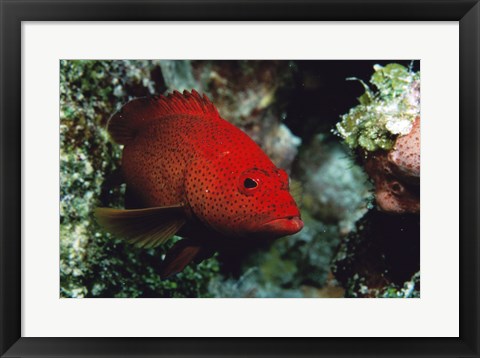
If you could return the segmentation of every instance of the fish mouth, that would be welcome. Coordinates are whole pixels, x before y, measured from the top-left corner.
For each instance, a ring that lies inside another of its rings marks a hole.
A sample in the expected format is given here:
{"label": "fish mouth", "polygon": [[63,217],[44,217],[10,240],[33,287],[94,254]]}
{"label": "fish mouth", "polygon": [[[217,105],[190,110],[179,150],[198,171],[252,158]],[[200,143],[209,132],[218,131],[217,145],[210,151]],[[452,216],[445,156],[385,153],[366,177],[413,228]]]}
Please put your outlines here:
{"label": "fish mouth", "polygon": [[304,224],[300,217],[301,216],[286,216],[288,217],[279,218],[269,221],[265,223],[260,226],[259,231],[270,236],[275,237],[280,237],[294,234],[300,231],[304,226]]}

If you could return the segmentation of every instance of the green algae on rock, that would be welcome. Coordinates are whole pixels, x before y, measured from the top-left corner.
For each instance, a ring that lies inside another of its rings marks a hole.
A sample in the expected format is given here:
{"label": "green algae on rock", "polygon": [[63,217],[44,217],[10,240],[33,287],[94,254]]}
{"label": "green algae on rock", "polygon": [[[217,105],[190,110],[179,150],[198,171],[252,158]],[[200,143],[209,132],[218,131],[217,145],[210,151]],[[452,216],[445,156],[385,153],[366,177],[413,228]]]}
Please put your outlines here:
{"label": "green algae on rock", "polygon": [[341,121],[337,123],[336,130],[348,146],[353,149],[360,148],[367,152],[372,152],[380,149],[389,150],[393,147],[397,135],[404,135],[409,133],[415,119],[420,113],[419,86],[420,72],[415,72],[399,64],[393,63],[383,67],[379,65],[374,66],[374,73],[369,82],[376,87],[376,91],[372,89],[364,82],[356,78],[348,78],[348,80],[358,80],[365,89],[365,93],[358,98],[359,104],[341,117]]}

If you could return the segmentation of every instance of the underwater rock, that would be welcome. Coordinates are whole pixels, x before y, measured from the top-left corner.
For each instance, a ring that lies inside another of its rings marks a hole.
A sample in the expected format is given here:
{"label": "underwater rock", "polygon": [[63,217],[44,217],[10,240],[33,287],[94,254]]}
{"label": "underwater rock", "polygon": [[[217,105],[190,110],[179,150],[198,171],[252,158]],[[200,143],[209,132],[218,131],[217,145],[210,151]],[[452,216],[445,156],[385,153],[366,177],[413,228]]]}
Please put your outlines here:
{"label": "underwater rock", "polygon": [[182,92],[185,90],[190,91],[197,88],[197,81],[194,79],[192,66],[191,65],[191,61],[187,60],[159,60],[159,65],[161,69],[161,73],[166,86],[169,91],[178,90],[176,91]]}
{"label": "underwater rock", "polygon": [[194,76],[203,91],[212,99],[222,115],[229,121],[242,128],[255,124],[263,125],[260,120],[271,105],[275,103],[277,89],[286,85],[290,80],[289,73],[286,69],[288,65],[285,61],[192,61]]}
{"label": "underwater rock", "polygon": [[309,298],[341,298],[345,297],[345,290],[335,278],[331,272],[329,272],[324,286],[320,288],[306,285],[300,287],[302,291],[304,297]]}
{"label": "underwater rock", "polygon": [[403,215],[391,215],[374,210],[370,210],[357,224],[357,231],[350,233],[342,242],[332,265],[332,270],[335,277],[346,289],[346,297],[403,297],[401,291],[415,276],[415,287],[409,292],[408,297],[419,297],[420,273],[420,220],[418,215],[409,214]]}
{"label": "underwater rock", "polygon": [[264,135],[263,140],[263,148],[272,161],[279,167],[290,171],[291,166],[298,153],[298,148],[302,142],[300,138],[292,134],[292,132],[282,123],[275,125],[269,132]]}
{"label": "underwater rock", "polygon": [[240,278],[233,278],[217,277],[210,281],[209,290],[214,297],[219,298],[302,298],[303,296],[302,292],[297,289],[285,289],[278,286],[274,283],[264,282],[259,284],[259,279],[261,274],[258,268],[254,267],[247,270],[244,273]]}
{"label": "underwater rock", "polygon": [[300,179],[303,185],[302,192],[302,206],[316,219],[326,223],[334,223],[339,225],[341,233],[346,233],[353,229],[356,221],[365,214],[372,200],[372,187],[364,170],[350,156],[343,146],[328,139],[321,134],[315,137],[301,152],[294,168],[294,176]]}

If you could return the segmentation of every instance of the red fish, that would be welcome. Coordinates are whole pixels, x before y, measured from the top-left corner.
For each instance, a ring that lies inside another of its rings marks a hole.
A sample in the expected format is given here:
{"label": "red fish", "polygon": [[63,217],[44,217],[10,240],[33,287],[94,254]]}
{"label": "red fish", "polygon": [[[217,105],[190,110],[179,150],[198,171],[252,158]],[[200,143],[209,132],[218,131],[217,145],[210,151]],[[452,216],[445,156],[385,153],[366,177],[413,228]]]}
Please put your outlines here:
{"label": "red fish", "polygon": [[176,91],[166,97],[160,96],[132,100],[111,118],[108,124],[109,133],[117,143],[124,144],[122,164],[122,171],[127,187],[125,209],[97,208],[96,213],[98,221],[111,232],[140,247],[151,248],[162,244],[174,235],[184,237],[167,253],[162,276],[166,277],[179,272],[192,260],[198,262],[212,255],[218,243],[225,245],[262,238],[272,239],[296,233],[304,227],[299,210],[289,191],[289,178],[285,171],[276,167],[256,143],[238,128],[221,118],[216,108],[206,96],[201,96],[194,90],[181,93]]}

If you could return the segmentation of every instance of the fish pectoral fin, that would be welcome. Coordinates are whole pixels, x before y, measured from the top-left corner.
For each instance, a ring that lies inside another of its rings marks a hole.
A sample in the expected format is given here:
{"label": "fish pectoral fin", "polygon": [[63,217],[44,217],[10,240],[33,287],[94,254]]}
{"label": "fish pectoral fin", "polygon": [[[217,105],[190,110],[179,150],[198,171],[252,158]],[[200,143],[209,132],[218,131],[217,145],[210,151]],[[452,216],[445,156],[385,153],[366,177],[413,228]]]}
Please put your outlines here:
{"label": "fish pectoral fin", "polygon": [[[186,238],[188,239],[183,239],[177,242],[167,253],[163,263],[160,275],[162,279],[170,277],[182,271],[191,261],[200,262],[196,260],[201,258],[201,261],[206,258],[206,249],[200,244],[194,240]],[[208,257],[212,255],[207,255]]]}
{"label": "fish pectoral fin", "polygon": [[151,248],[156,247],[165,242],[178,232],[185,223],[182,206],[159,207],[127,210],[108,208],[97,208],[95,211],[97,222],[113,234],[138,247],[143,248]]}

